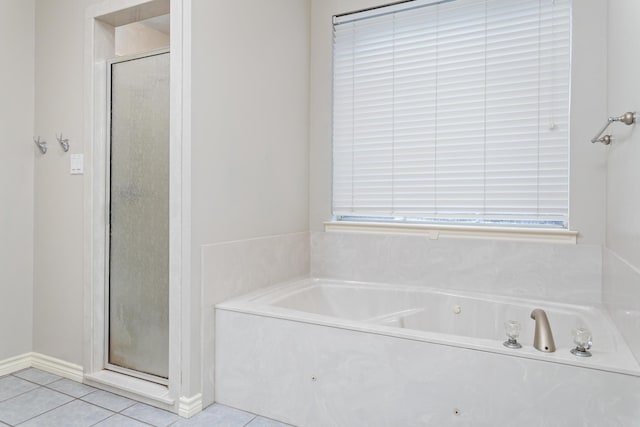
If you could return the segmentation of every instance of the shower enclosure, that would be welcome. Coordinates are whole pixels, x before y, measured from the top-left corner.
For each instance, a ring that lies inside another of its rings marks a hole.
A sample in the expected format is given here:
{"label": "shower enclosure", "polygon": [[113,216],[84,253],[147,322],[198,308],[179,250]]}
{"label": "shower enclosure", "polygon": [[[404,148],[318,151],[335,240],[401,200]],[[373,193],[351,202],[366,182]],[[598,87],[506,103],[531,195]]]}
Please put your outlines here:
{"label": "shower enclosure", "polygon": [[107,173],[108,190],[107,195],[108,244],[107,277],[107,301],[108,307],[106,368],[167,385],[169,349],[169,52],[162,51],[140,56],[121,58],[109,62],[109,141]]}

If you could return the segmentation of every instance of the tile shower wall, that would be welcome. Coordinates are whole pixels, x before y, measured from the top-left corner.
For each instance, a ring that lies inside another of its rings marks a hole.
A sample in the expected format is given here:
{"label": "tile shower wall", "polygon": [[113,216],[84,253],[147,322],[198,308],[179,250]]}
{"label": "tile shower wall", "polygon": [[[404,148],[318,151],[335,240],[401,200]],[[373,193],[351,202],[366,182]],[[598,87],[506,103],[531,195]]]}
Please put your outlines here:
{"label": "tile shower wall", "polygon": [[638,332],[640,328],[640,271],[609,249],[605,248],[603,254],[603,301],[618,329],[622,334],[634,356],[640,363],[640,336]]}
{"label": "tile shower wall", "polygon": [[[640,362],[640,337],[638,333],[640,326],[640,223],[638,219],[640,211],[640,193],[637,187],[640,177],[640,170],[637,165],[640,160],[640,128],[637,124],[629,127],[620,125],[609,128],[614,139],[603,155],[607,157],[607,201],[606,248],[603,254],[603,300],[619,330],[620,330],[636,358]],[[618,115],[628,111],[637,111],[640,104],[640,81],[636,78],[640,72],[640,60],[624,46],[630,40],[638,40],[640,33],[638,18],[640,14],[640,2],[633,0],[610,0],[607,4],[608,35],[607,110],[609,115]]]}
{"label": "tile shower wall", "polygon": [[431,240],[425,237],[393,235],[312,232],[311,237],[311,276],[361,281],[388,282],[392,283],[471,291],[576,303],[597,304],[601,302],[601,291],[602,251],[600,245],[579,245],[535,243],[472,239],[445,239]]}
{"label": "tile shower wall", "polygon": [[[267,237],[204,245],[201,252],[202,260],[204,361],[214,361],[214,338],[215,304],[270,285],[298,277],[309,276],[309,233],[302,232]],[[213,402],[213,363],[206,362],[204,368],[204,377],[205,383],[203,400],[206,405]]]}

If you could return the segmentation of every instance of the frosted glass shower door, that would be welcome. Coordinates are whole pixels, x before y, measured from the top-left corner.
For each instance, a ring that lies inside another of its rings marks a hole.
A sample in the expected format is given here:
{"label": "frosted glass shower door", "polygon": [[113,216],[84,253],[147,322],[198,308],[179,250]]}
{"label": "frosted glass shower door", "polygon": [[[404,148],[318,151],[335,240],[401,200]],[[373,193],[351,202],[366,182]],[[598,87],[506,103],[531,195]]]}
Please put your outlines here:
{"label": "frosted glass shower door", "polygon": [[130,370],[160,378],[168,378],[169,330],[169,105],[169,52],[145,57],[111,63],[111,85],[109,226],[108,317],[108,368]]}

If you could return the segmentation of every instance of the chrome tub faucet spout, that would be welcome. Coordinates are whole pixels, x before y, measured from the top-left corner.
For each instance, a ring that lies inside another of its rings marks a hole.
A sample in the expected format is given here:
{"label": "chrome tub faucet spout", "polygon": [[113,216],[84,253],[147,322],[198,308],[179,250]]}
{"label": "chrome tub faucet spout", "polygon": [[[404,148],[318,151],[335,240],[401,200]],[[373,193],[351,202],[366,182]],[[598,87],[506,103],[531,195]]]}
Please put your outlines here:
{"label": "chrome tub faucet spout", "polygon": [[544,352],[555,352],[556,348],[553,337],[549,321],[544,310],[540,309],[534,309],[531,313],[531,318],[535,320],[534,347],[538,350]]}

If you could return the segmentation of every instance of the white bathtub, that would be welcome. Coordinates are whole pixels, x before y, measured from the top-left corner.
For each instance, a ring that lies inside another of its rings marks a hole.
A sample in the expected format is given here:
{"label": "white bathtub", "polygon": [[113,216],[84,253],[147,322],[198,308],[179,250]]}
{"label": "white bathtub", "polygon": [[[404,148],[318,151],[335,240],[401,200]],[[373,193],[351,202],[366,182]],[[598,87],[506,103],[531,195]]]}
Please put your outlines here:
{"label": "white bathtub", "polygon": [[[490,425],[562,425],[561,420],[597,425],[614,421],[624,423],[640,415],[640,368],[604,309],[506,297],[493,297],[415,287],[316,279],[305,279],[271,287],[216,306],[216,401],[298,425],[323,426]],[[529,313],[536,308],[544,308],[550,321],[557,348],[556,353],[543,353],[532,347],[534,324]],[[592,358],[581,358],[570,354],[572,344],[571,329],[584,326],[593,332]],[[522,324],[521,349],[508,349],[501,344],[506,338],[503,323],[507,320],[517,320]]]}

